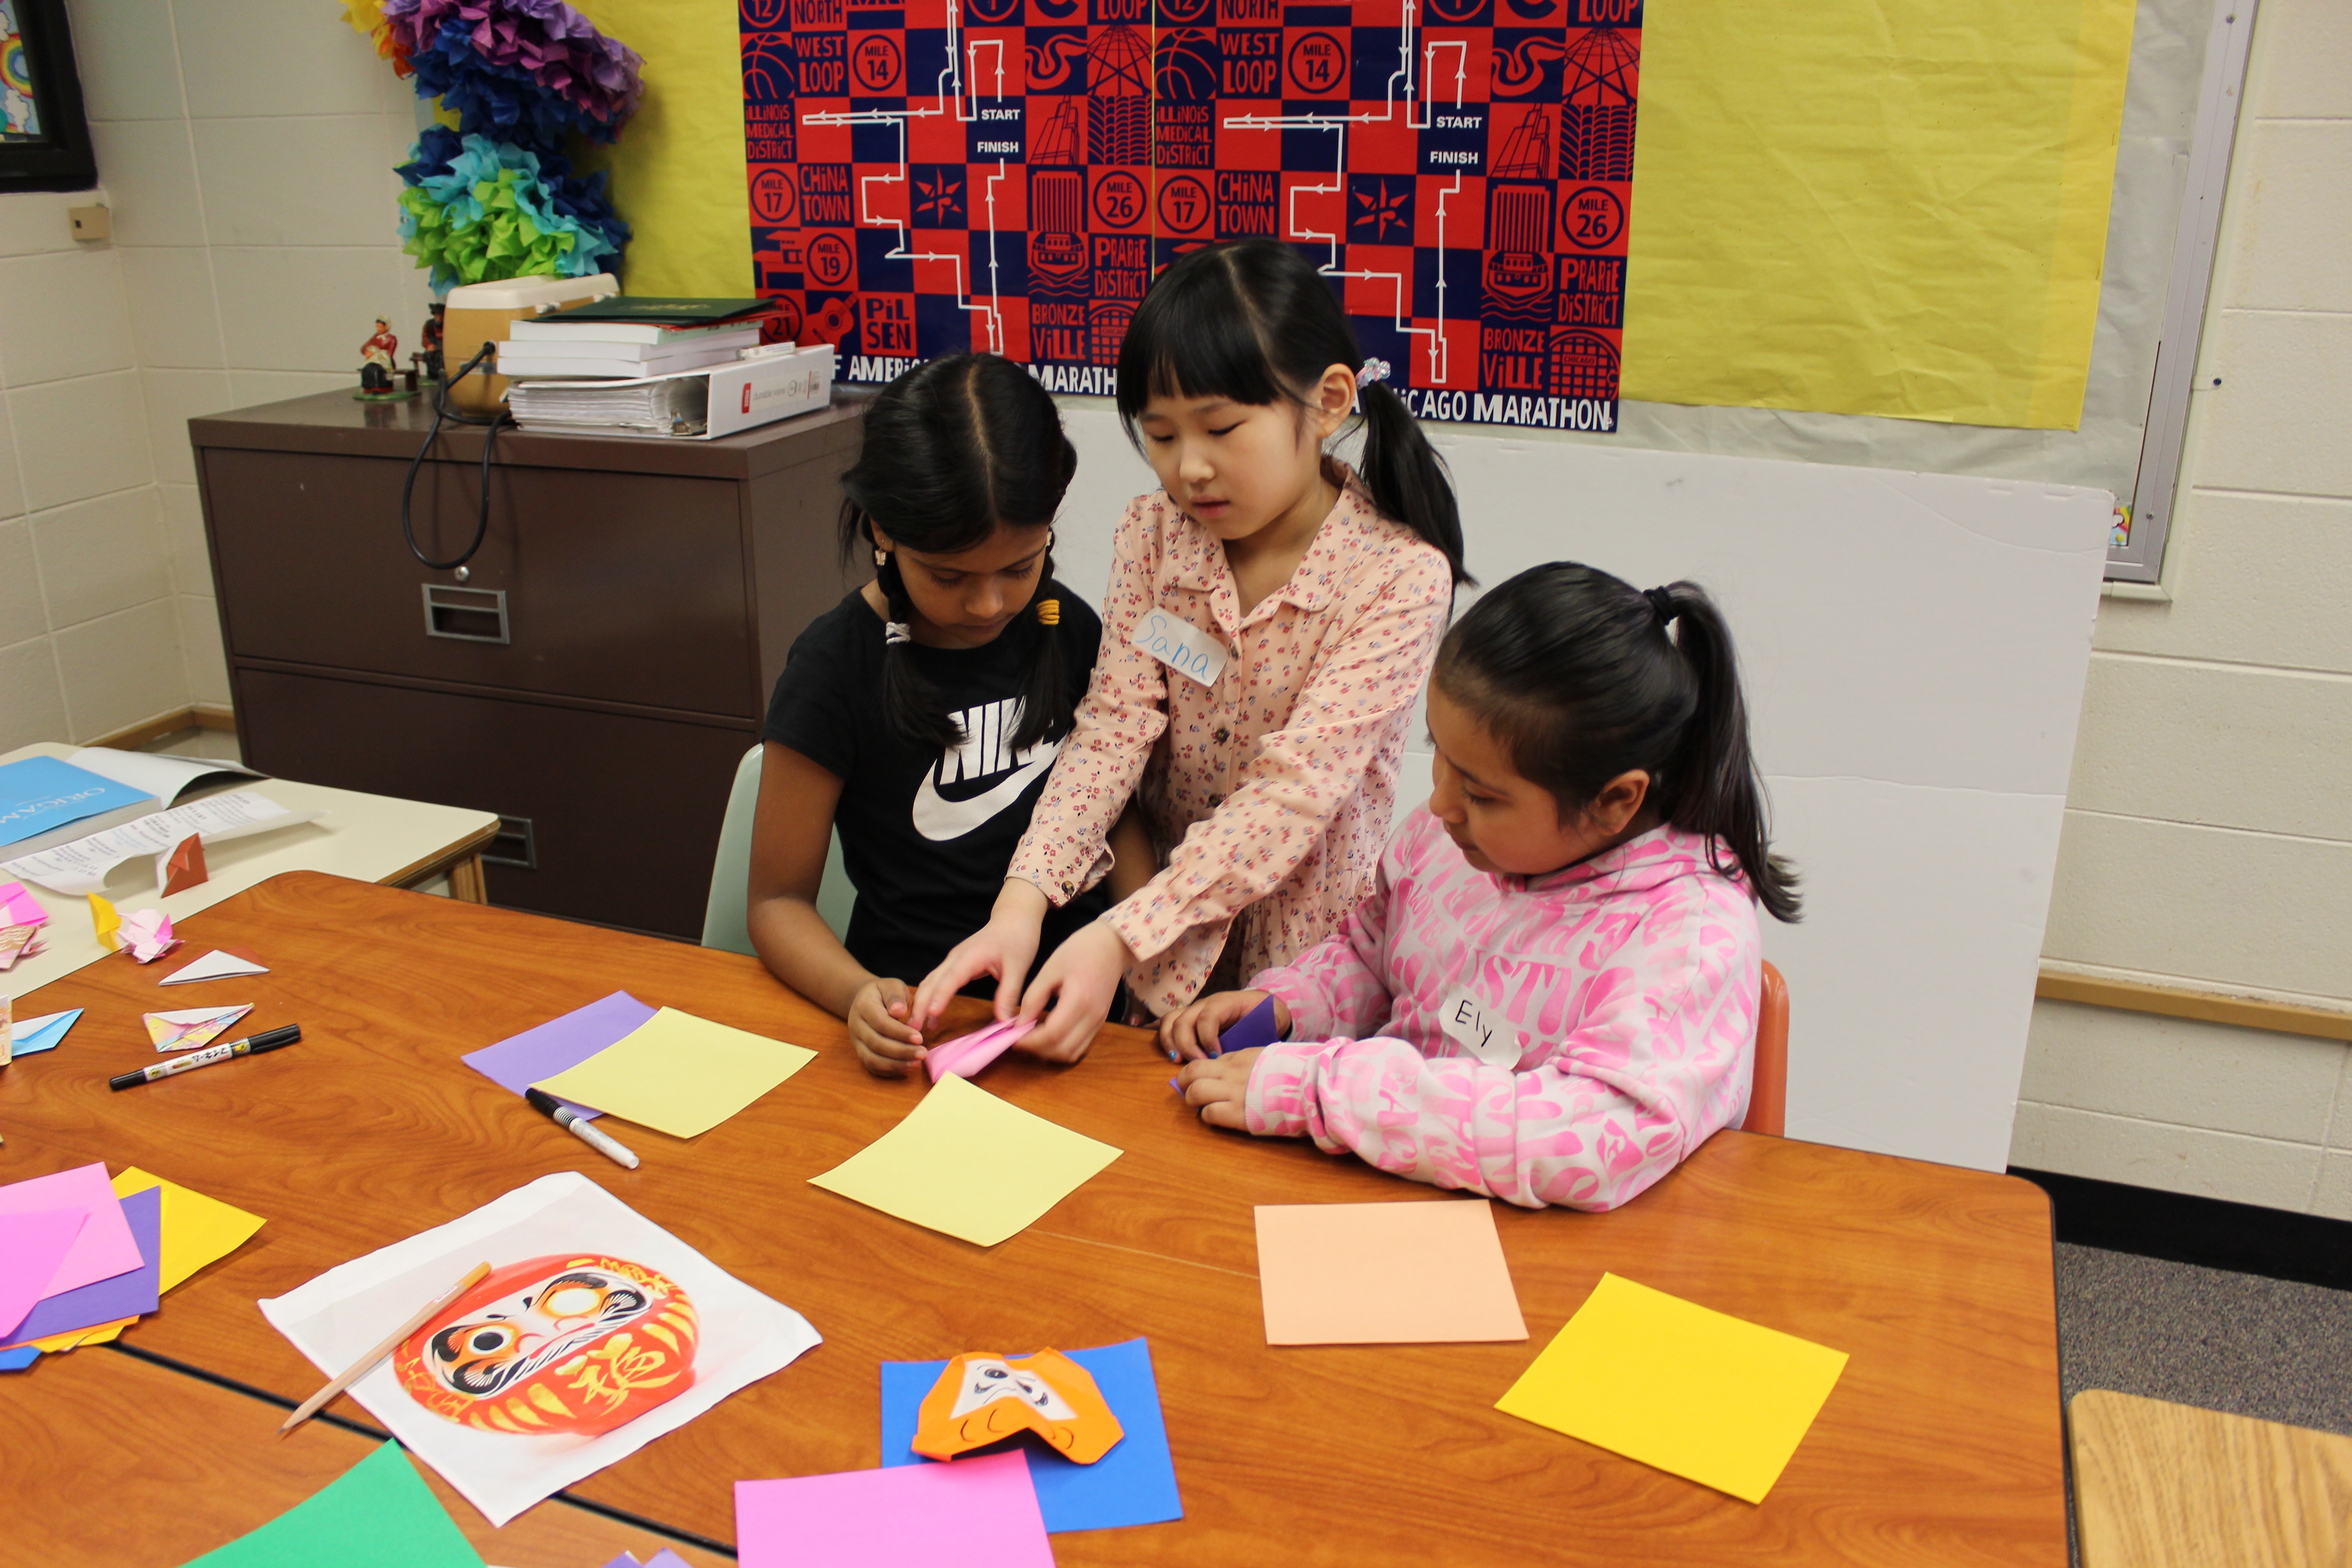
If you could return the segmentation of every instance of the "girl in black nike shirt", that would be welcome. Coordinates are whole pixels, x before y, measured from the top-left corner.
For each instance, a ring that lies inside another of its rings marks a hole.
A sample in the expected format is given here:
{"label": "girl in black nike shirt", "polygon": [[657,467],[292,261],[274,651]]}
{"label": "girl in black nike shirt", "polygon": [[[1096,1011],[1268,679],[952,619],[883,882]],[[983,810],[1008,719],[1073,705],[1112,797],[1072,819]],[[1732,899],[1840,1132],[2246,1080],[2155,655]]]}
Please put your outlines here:
{"label": "girl in black nike shirt", "polygon": [[[1094,610],[1052,578],[1052,523],[1076,463],[1051,398],[1025,371],[997,355],[966,354],[925,363],[886,387],[866,413],[861,458],[844,476],[843,550],[872,550],[877,577],[812,624],[794,643],[767,715],[748,893],[750,935],[766,967],[793,989],[845,1018],[862,1063],[878,1076],[900,1076],[927,1044],[907,1022],[912,989],[963,936],[984,923],[1095,664],[1101,626]],[[1111,839],[1116,866],[1104,884],[1047,921],[1039,957],[1153,874],[1152,853],[1139,819],[1130,818]],[[836,939],[814,907],[835,829],[857,897],[845,938]]]}

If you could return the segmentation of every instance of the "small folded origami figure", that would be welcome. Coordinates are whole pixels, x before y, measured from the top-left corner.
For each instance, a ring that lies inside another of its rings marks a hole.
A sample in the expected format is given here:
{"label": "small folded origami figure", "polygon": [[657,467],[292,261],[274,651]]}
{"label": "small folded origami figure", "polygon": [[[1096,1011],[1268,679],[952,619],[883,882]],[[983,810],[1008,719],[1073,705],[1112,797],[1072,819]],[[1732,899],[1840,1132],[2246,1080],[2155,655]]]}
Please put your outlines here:
{"label": "small folded origami figure", "polygon": [[164,862],[162,892],[167,896],[201,885],[208,879],[208,870],[200,835],[190,834],[171,851]]}
{"label": "small folded origami figure", "polygon": [[170,918],[158,910],[135,910],[127,915],[119,915],[110,901],[96,893],[89,895],[96,934],[100,943],[129,954],[141,964],[152,963],[181,944],[173,935]]}
{"label": "small folded origami figure", "polygon": [[1035,1432],[1052,1449],[1078,1464],[1094,1464],[1123,1438],[1123,1427],[1108,1405],[1090,1374],[1076,1363],[1050,1347],[1025,1357],[1008,1358],[992,1352],[969,1352],[951,1358],[919,1407],[912,1451],[935,1459],[947,1459],[1027,1430]]}

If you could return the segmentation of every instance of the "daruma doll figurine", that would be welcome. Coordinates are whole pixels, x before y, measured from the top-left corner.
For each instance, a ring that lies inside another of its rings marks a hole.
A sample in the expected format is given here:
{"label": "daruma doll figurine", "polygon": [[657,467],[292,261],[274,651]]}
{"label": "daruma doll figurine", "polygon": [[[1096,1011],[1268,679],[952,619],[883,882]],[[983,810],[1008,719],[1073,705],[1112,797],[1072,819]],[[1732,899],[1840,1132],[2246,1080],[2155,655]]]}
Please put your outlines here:
{"label": "daruma doll figurine", "polygon": [[600,1436],[690,1388],[698,1334],[698,1317],[683,1289],[664,1275],[632,1262],[595,1254],[556,1254],[500,1267],[399,1345],[394,1369],[403,1388],[424,1407],[453,1422],[486,1430],[531,1436]]}

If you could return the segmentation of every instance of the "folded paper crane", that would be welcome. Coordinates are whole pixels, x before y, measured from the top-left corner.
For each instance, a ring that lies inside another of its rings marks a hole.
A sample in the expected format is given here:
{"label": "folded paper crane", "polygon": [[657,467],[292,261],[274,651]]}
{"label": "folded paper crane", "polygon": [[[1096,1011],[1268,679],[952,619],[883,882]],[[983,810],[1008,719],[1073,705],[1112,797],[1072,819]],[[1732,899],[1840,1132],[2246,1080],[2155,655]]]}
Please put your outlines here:
{"label": "folded paper crane", "polygon": [[930,1079],[935,1082],[949,1074],[970,1079],[1034,1029],[1037,1021],[1019,1017],[952,1039],[930,1049],[926,1057]]}

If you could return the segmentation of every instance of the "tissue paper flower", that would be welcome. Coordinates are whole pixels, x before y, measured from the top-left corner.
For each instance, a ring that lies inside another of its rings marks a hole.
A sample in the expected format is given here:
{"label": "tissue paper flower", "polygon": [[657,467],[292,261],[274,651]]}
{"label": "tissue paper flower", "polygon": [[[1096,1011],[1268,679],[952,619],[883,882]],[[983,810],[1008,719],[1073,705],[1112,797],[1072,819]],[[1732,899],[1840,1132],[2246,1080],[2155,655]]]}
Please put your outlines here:
{"label": "tissue paper flower", "polygon": [[460,131],[556,144],[563,132],[575,130],[599,142],[613,142],[642,98],[641,58],[595,27],[563,0],[380,0],[390,33],[411,58],[420,95],[438,98],[460,117]]}
{"label": "tissue paper flower", "polygon": [[561,154],[436,127],[425,129],[399,173],[408,187],[401,193],[403,248],[431,269],[433,289],[443,291],[458,284],[523,276],[588,276],[614,267],[631,231],[611,208],[603,171],[580,180]]}
{"label": "tissue paper flower", "polygon": [[362,36],[370,39],[380,57],[391,61],[397,75],[404,78],[414,74],[407,47],[394,34],[383,11],[382,0],[342,0],[345,20]]}

